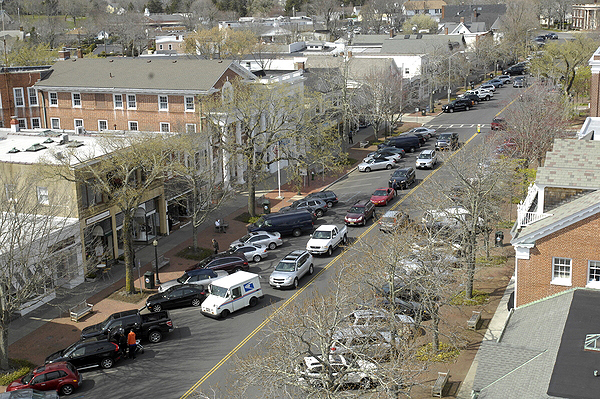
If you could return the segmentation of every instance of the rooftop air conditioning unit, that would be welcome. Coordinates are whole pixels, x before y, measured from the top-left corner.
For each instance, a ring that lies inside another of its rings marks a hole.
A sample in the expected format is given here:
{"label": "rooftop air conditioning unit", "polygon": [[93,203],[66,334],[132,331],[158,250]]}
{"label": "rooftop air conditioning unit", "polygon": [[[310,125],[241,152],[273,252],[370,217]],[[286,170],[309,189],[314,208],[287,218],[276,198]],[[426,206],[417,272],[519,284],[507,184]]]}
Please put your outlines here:
{"label": "rooftop air conditioning unit", "polygon": [[85,128],[82,126],[77,126],[75,129],[75,134],[80,135],[85,134]]}

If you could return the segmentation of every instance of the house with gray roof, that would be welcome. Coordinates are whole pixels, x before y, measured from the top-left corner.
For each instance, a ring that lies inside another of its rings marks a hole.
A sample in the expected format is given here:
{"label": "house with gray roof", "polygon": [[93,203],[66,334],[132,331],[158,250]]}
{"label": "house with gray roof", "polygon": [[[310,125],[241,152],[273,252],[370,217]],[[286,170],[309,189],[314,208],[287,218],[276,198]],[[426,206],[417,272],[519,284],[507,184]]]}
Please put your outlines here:
{"label": "house with gray roof", "polygon": [[479,349],[477,369],[473,386],[473,398],[480,399],[565,398],[590,399],[597,398],[600,391],[600,378],[595,376],[600,365],[600,312],[598,305],[600,298],[600,291],[578,288],[574,288],[514,309],[510,313],[500,337],[495,341],[484,341]]}
{"label": "house with gray roof", "polygon": [[527,196],[517,207],[517,220],[511,231],[512,238],[511,243],[515,250],[515,305],[520,306],[574,287],[583,287],[600,289],[600,249],[596,232],[600,227],[600,141],[565,139],[557,139],[554,143],[554,149],[547,153],[545,164],[538,169],[535,183],[530,186]]}

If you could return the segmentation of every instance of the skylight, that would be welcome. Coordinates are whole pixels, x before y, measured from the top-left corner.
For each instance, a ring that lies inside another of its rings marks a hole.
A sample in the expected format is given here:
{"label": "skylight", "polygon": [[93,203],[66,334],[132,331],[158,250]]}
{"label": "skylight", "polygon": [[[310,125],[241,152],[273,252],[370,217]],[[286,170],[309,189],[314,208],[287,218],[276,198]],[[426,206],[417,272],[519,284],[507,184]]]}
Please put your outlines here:
{"label": "skylight", "polygon": [[584,346],[584,350],[596,351],[600,351],[600,334],[587,334],[586,337]]}

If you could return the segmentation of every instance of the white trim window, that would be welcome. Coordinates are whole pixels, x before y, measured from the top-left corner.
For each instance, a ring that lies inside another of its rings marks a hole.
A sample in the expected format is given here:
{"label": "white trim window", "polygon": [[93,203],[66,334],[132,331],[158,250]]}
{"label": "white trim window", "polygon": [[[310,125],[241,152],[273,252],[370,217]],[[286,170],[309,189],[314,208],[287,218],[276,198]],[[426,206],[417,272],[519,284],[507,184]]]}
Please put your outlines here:
{"label": "white trim window", "polygon": [[186,96],[184,100],[185,104],[185,112],[194,112],[195,110],[195,100],[193,96]]}
{"label": "white trim window", "polygon": [[25,107],[25,103],[24,96],[23,88],[17,87],[13,88],[14,98],[15,107]]}
{"label": "white trim window", "polygon": [[58,97],[57,92],[49,92],[49,101],[50,107],[58,107]]}
{"label": "white trim window", "polygon": [[16,201],[16,185],[7,183],[5,186],[6,199],[13,202]]}
{"label": "white trim window", "polygon": [[168,97],[167,95],[159,95],[158,98],[159,107],[159,111],[168,111],[169,108]]}
{"label": "white trim window", "polygon": [[99,131],[103,131],[108,130],[108,125],[107,120],[98,120],[98,129]]}
{"label": "white trim window", "polygon": [[551,283],[557,285],[571,286],[572,270],[572,259],[569,258],[553,257],[552,279]]}
{"label": "white trim window", "polygon": [[186,133],[196,133],[196,124],[186,124]]}
{"label": "white trim window", "polygon": [[163,44],[159,44],[159,50],[163,50]]}
{"label": "white trim window", "polygon": [[121,94],[114,94],[113,97],[114,108],[117,109],[123,109],[123,95]]}
{"label": "white trim window", "polygon": [[49,205],[49,201],[48,188],[46,187],[37,187],[36,186],[38,203],[44,205]]}
{"label": "white trim window", "polygon": [[72,93],[71,92],[72,98],[72,104],[73,108],[82,108],[81,95],[80,93],[74,93],[76,92]]}
{"label": "white trim window", "polygon": [[28,87],[28,91],[29,105],[33,107],[35,107],[39,106],[38,99],[38,95],[37,90],[33,87]]}
{"label": "white trim window", "polygon": [[136,109],[137,107],[136,95],[134,94],[128,94],[127,97],[127,108],[130,109]]}
{"label": "white trim window", "polygon": [[58,118],[51,118],[51,128],[54,129],[60,129],[60,119]]}
{"label": "white trim window", "polygon": [[82,127],[84,126],[84,122],[83,119],[74,119],[74,125],[75,131],[78,127]]}
{"label": "white trim window", "polygon": [[162,122],[160,124],[160,132],[170,132],[170,123]]}
{"label": "white trim window", "polygon": [[136,121],[130,121],[128,122],[129,130],[132,131],[138,131],[138,122]]}
{"label": "white trim window", "polygon": [[35,118],[31,118],[31,128],[34,129],[40,129],[41,127],[41,121],[39,117],[33,117]]}
{"label": "white trim window", "polygon": [[27,129],[27,122],[26,118],[17,118],[19,128],[22,129]]}
{"label": "white trim window", "polygon": [[3,107],[1,94],[0,96],[0,109],[4,108]]}
{"label": "white trim window", "polygon": [[590,260],[588,263],[588,280],[587,287],[594,288],[600,288],[600,261]]}

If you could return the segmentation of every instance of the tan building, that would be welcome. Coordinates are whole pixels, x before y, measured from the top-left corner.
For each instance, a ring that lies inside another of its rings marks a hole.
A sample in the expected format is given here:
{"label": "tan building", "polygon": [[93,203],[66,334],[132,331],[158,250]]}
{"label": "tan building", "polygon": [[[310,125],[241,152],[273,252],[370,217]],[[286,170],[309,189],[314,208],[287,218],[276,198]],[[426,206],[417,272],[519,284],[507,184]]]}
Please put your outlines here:
{"label": "tan building", "polygon": [[600,25],[600,4],[596,4],[596,2],[588,4],[572,4],[572,28],[580,30],[596,30]]}

